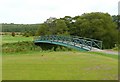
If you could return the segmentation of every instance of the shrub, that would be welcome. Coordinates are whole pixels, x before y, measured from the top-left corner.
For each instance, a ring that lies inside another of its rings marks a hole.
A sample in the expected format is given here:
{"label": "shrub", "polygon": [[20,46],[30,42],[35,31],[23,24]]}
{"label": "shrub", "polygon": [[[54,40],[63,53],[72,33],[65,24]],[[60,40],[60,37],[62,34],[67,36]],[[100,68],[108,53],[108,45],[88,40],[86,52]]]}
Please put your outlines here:
{"label": "shrub", "polygon": [[15,32],[12,32],[12,36],[14,37],[15,36]]}
{"label": "shrub", "polygon": [[40,45],[39,43],[39,45],[35,45],[34,43],[30,41],[31,42],[24,41],[23,42],[9,43],[3,44],[2,47],[2,52],[5,53],[11,53],[15,52],[13,53],[23,52],[36,51],[65,51],[72,50],[66,47],[59,46],[59,45],[45,44]]}

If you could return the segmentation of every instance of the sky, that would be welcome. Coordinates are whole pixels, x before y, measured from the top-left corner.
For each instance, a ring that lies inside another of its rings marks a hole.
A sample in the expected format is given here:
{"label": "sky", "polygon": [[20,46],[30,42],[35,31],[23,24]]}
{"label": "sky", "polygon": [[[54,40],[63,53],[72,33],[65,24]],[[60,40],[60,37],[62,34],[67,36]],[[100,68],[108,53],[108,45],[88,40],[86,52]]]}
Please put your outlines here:
{"label": "sky", "polygon": [[43,23],[47,19],[51,17],[61,18],[65,16],[69,16],[73,17],[75,16],[82,15],[84,13],[96,12],[100,12],[109,13],[111,15],[117,15],[118,13],[118,4],[119,0],[0,0],[0,23],[9,23],[26,24],[30,24]]}

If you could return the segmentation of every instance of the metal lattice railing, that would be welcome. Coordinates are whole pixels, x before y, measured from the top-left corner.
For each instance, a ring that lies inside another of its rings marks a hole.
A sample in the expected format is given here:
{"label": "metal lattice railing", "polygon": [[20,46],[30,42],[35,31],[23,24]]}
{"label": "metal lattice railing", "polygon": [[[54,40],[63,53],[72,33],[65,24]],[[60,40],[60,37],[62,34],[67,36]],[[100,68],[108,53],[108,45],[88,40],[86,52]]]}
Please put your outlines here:
{"label": "metal lattice railing", "polygon": [[41,42],[44,41],[45,43],[45,41],[49,42],[47,41],[51,42],[62,43],[68,45],[74,46],[80,48],[82,48],[88,50],[92,50],[92,48],[95,48],[102,49],[102,41],[97,40],[93,39],[80,37],[76,36],[67,36],[53,35],[47,35],[43,36],[38,36],[34,38],[34,42],[39,42],[37,41]]}

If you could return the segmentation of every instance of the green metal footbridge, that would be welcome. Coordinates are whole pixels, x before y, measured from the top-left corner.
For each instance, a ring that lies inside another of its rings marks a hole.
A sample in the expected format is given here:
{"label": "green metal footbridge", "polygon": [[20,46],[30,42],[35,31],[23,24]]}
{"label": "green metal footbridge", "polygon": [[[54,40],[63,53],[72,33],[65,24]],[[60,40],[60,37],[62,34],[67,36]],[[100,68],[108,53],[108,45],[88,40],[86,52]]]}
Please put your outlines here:
{"label": "green metal footbridge", "polygon": [[34,43],[46,43],[59,45],[66,46],[67,47],[76,49],[84,51],[89,51],[95,49],[102,49],[102,41],[97,40],[88,38],[81,37],[75,36],[67,36],[53,35],[47,35],[43,36],[38,36],[34,38]]}

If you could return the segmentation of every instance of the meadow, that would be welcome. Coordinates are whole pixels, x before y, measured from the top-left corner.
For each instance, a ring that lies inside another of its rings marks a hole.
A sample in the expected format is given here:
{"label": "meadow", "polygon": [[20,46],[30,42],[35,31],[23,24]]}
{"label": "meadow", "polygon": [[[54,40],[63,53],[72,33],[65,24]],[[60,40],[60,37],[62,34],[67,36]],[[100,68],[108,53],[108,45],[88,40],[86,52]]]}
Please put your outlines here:
{"label": "meadow", "polygon": [[43,53],[38,52],[34,52],[23,54],[17,54],[7,55],[3,56],[3,79],[6,80],[42,80],[46,79],[47,80],[63,80],[61,79],[68,80],[113,80],[118,79],[117,74],[118,76],[118,64],[117,59],[112,58],[98,55],[96,54],[90,54],[83,52],[70,52],[66,51],[68,52],[41,52]]}
{"label": "meadow", "polygon": [[21,35],[17,35],[14,37],[10,35],[3,35],[2,38],[2,44],[7,43],[12,43],[24,41],[33,41],[33,37],[26,37]]}
{"label": "meadow", "polygon": [[[107,54],[95,52],[87,52],[73,51],[75,50],[69,51],[53,51],[49,50],[45,51],[37,50],[27,50],[27,52],[22,51],[24,52],[4,53],[3,51],[2,58],[2,79],[5,80],[117,80],[118,78],[118,59],[117,55]],[[26,38],[22,36],[17,36],[9,38],[8,37],[10,36],[3,36],[3,41],[1,41],[5,44],[6,42],[10,44],[15,43],[19,41],[32,41],[33,39],[33,37],[28,37]],[[29,47],[29,44],[28,46],[25,47]],[[15,49],[15,44],[14,47]],[[10,48],[9,46],[8,48]],[[16,46],[17,48],[17,45]]]}

